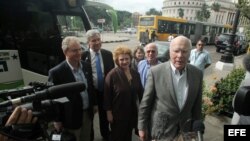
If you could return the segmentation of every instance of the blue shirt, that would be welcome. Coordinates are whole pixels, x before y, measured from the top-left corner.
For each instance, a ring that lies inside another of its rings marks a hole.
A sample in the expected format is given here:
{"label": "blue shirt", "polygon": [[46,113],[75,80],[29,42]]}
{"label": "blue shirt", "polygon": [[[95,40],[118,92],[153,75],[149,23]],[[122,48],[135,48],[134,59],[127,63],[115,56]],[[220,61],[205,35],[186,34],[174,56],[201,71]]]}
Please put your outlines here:
{"label": "blue shirt", "polygon": [[195,66],[201,70],[204,71],[205,67],[207,64],[211,64],[211,57],[207,51],[206,50],[198,51],[196,50],[198,49],[193,49],[192,51],[191,49],[190,58],[189,56],[190,64],[191,64]]}
{"label": "blue shirt", "polygon": [[[146,80],[147,80],[148,70],[149,70],[151,66],[146,59],[141,61],[140,61],[138,65],[138,73],[139,71],[141,81],[143,88],[145,88]],[[159,64],[162,62],[158,61],[157,64]]]}
{"label": "blue shirt", "polygon": [[82,98],[83,104],[83,109],[86,110],[89,106],[89,101],[88,94],[87,90],[88,86],[87,80],[82,70],[82,65],[80,62],[80,67],[78,68],[77,69],[72,67],[68,61],[67,61],[70,67],[75,78],[77,82],[83,82],[85,84],[86,88],[84,91],[80,92]]}

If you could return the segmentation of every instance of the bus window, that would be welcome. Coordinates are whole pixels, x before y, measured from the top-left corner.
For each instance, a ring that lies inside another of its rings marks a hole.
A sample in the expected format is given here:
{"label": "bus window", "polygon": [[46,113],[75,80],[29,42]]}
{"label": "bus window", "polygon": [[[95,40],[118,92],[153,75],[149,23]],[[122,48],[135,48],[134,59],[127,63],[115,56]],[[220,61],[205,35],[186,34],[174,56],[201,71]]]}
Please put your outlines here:
{"label": "bus window", "polygon": [[154,17],[142,17],[144,18],[140,18],[140,26],[154,26]]}
{"label": "bus window", "polygon": [[182,34],[185,35],[185,27],[186,25],[182,23],[180,23],[179,26],[178,30],[178,34]]}
{"label": "bus window", "polygon": [[161,33],[167,33],[168,32],[170,27],[169,26],[169,22],[161,20],[159,20],[158,23],[158,31],[156,32]]}
{"label": "bus window", "polygon": [[[64,0],[0,0],[0,43],[1,49],[14,49],[18,50],[21,65],[22,69],[29,73],[27,76],[33,81],[39,81],[39,77],[37,80],[32,80],[35,78],[42,75],[44,79],[48,74],[48,70],[58,64],[65,59],[62,51],[61,46],[62,39],[66,36],[71,35],[78,36],[82,41],[86,41],[86,37],[82,36],[86,31],[86,30],[90,29],[90,24],[87,15],[84,10],[81,4],[81,0],[76,0],[76,5],[72,4],[70,5]],[[25,82],[26,76],[25,74],[23,74]]]}
{"label": "bus window", "polygon": [[194,34],[195,32],[195,25],[194,24],[190,24],[189,28],[190,30],[190,34]]}
{"label": "bus window", "polygon": [[83,23],[81,19],[81,17],[77,16],[58,15],[57,14],[57,18],[59,25],[58,25],[62,36],[78,36],[78,37],[82,35],[87,31],[85,29]]}

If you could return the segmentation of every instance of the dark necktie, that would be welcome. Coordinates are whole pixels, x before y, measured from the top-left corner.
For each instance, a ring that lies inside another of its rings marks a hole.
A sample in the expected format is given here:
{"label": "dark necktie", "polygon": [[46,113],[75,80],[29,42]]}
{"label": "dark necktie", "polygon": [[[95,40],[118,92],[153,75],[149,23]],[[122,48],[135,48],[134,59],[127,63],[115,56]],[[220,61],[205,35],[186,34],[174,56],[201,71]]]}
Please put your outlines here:
{"label": "dark necktie", "polygon": [[96,57],[95,58],[96,64],[97,76],[97,80],[98,90],[102,91],[103,89],[103,78],[101,64],[99,53],[96,53]]}

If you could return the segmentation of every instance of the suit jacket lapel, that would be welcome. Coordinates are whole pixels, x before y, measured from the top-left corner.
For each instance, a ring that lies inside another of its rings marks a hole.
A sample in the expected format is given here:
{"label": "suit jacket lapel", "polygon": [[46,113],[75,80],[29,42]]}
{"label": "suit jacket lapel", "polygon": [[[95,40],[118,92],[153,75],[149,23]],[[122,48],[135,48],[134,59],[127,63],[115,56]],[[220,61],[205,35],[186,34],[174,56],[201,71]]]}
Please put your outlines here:
{"label": "suit jacket lapel", "polygon": [[167,76],[166,80],[169,80],[169,83],[167,85],[168,88],[166,89],[169,90],[171,96],[173,100],[177,107],[179,107],[178,104],[176,94],[174,88],[172,74],[172,70],[170,64],[170,62],[168,62],[166,66],[166,71],[167,69],[166,75],[167,73],[166,78]]}
{"label": "suit jacket lapel", "polygon": [[102,49],[100,50],[102,57],[103,64],[104,74],[106,74],[107,73],[105,67],[106,69],[105,64],[109,64],[111,62],[107,62],[110,60],[106,59],[105,58],[105,53]]}
{"label": "suit jacket lapel", "polygon": [[64,63],[65,69],[65,73],[63,74],[67,74],[69,75],[62,76],[60,77],[65,77],[65,79],[67,79],[71,81],[72,82],[76,81],[74,76],[72,72],[70,67],[66,61]]}
{"label": "suit jacket lapel", "polygon": [[195,76],[191,74],[194,74],[190,68],[188,64],[186,68],[187,70],[187,81],[188,87],[187,94],[187,98],[183,106],[183,110],[184,108],[185,107],[188,102],[189,104],[190,98],[193,98],[193,96],[190,96],[193,94],[192,89],[193,91],[195,84],[194,86],[195,82],[194,80],[196,79],[192,78],[193,77]]}

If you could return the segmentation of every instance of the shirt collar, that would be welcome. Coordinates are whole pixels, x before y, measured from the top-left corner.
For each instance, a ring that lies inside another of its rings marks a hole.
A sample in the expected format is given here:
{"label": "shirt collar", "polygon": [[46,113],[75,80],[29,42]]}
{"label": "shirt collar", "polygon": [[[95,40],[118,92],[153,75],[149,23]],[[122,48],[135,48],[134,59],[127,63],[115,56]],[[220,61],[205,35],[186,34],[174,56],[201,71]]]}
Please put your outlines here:
{"label": "shirt collar", "polygon": [[82,69],[82,65],[79,61],[80,67],[79,68],[75,68],[70,64],[68,60],[66,60],[66,61],[70,68],[73,72],[78,70],[81,69]]}
{"label": "shirt collar", "polygon": [[180,71],[176,69],[176,68],[172,63],[171,61],[170,64],[172,70],[174,74],[178,74],[179,73],[182,74],[185,72],[186,72],[186,66],[182,71],[182,73],[181,73],[180,72]]}
{"label": "shirt collar", "polygon": [[98,52],[93,51],[90,47],[90,52],[92,55],[96,55],[94,54],[99,53],[100,55],[100,50],[98,50]]}

